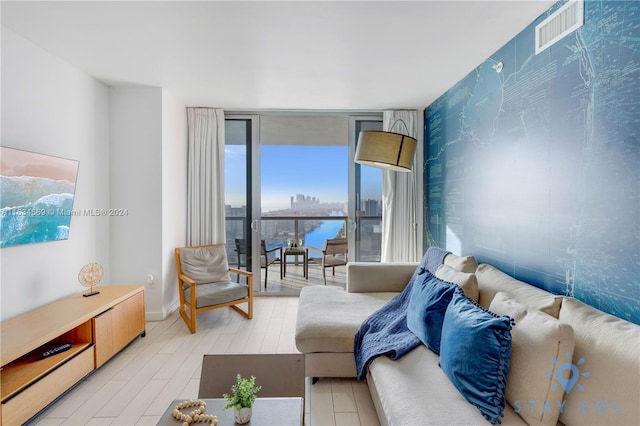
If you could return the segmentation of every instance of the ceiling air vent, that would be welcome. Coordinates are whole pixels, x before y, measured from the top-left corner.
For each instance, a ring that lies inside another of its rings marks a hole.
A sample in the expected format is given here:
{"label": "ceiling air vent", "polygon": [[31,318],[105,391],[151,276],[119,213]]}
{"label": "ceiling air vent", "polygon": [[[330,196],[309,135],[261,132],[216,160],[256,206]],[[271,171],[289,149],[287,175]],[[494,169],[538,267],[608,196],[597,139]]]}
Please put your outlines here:
{"label": "ceiling air vent", "polygon": [[548,17],[535,27],[535,53],[538,54],[584,24],[584,0],[573,0],[568,2]]}

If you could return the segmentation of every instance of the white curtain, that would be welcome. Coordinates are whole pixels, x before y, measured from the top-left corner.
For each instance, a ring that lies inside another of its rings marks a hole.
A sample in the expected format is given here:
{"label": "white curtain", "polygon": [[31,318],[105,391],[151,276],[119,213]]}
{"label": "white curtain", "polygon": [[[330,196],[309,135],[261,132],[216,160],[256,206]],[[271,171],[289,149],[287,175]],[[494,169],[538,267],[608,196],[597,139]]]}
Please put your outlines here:
{"label": "white curtain", "polygon": [[[417,231],[418,224],[417,169],[417,154],[413,163],[413,168],[411,172],[399,172],[383,170],[382,219],[382,241],[381,262],[416,262],[420,260]],[[416,110],[383,111],[383,130],[407,135],[417,139],[418,131],[418,114]]]}
{"label": "white curtain", "polygon": [[225,242],[224,168],[225,128],[224,113],[222,109],[204,108],[187,108],[188,128],[188,150],[187,245],[201,245]]}

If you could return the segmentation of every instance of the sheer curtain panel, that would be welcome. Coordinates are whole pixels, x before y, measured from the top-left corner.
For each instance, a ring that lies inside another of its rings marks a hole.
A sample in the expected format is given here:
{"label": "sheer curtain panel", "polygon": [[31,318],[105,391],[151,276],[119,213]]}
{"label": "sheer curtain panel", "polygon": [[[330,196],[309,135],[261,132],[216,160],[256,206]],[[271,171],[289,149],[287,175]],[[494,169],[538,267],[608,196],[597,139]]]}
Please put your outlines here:
{"label": "sheer curtain panel", "polygon": [[188,128],[188,165],[187,230],[187,245],[201,245],[225,242],[224,170],[225,126],[224,113],[222,109],[204,108],[187,108]]}
{"label": "sheer curtain panel", "polygon": [[[418,210],[417,154],[413,160],[412,172],[399,172],[383,170],[382,191],[382,239],[381,262],[418,262],[420,257],[418,250],[417,222]],[[418,133],[417,127],[418,121],[417,110],[393,110],[383,112],[383,130],[407,135],[417,139]]]}

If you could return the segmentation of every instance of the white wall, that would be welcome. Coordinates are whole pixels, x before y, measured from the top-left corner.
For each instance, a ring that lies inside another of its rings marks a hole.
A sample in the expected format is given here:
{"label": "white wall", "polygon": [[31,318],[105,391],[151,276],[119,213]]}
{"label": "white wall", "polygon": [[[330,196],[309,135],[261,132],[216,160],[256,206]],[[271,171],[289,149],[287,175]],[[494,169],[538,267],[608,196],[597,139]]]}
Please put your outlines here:
{"label": "white wall", "polygon": [[162,177],[162,203],[163,219],[162,228],[163,240],[162,247],[163,275],[163,318],[178,307],[177,276],[174,251],[175,247],[184,246],[186,242],[187,173],[187,129],[186,106],[165,90],[163,90],[163,106]]}
{"label": "white wall", "polygon": [[[1,124],[2,145],[76,160],[80,162],[74,209],[77,213],[87,209],[125,209],[127,215],[110,217],[72,216],[69,240],[65,241],[0,248],[0,319],[4,320],[84,289],[78,282],[77,275],[81,267],[88,262],[97,262],[105,266],[105,277],[100,285],[145,285],[147,320],[161,320],[177,306],[177,289],[173,248],[184,244],[186,224],[186,108],[180,101],[162,88],[119,87],[109,88],[71,65],[3,27],[2,32],[2,101]],[[146,281],[150,273],[155,278],[150,285]]]}
{"label": "white wall", "polygon": [[[80,161],[74,207],[75,211],[107,207],[109,190],[109,161],[108,154],[109,126],[108,88],[64,61],[50,54],[2,26],[1,66],[2,80],[1,144],[6,146]],[[1,306],[0,318],[4,320],[75,292],[83,290],[77,279],[80,268],[89,261],[109,265],[108,245],[109,218],[83,217],[72,217],[69,240],[0,248]]]}
{"label": "white wall", "polygon": [[187,154],[186,113],[185,106],[167,91],[160,88],[114,87],[110,90],[110,170],[111,208],[124,209],[129,213],[126,217],[111,217],[110,240],[112,283],[117,284],[130,284],[145,285],[146,320],[162,320],[177,307],[177,283],[174,253],[175,246],[184,245],[186,228],[186,158]]}
{"label": "white wall", "polygon": [[162,128],[162,88],[146,88],[112,87],[110,91],[110,187],[111,191],[110,202],[111,208],[124,209],[128,212],[126,217],[110,217],[110,266],[112,283],[119,285],[145,285],[147,276],[151,274],[156,277],[154,286],[147,286],[145,293],[145,301],[147,313],[162,312]]}

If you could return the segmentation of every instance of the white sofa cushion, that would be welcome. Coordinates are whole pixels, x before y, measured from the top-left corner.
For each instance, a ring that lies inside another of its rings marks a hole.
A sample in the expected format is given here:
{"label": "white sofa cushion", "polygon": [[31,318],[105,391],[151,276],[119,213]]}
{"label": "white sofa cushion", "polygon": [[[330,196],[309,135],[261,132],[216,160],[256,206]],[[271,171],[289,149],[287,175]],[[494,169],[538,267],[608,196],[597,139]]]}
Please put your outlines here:
{"label": "white sofa cushion", "polygon": [[506,390],[506,399],[530,425],[556,425],[560,414],[557,402],[563,400],[564,388],[556,385],[556,373],[561,364],[553,361],[561,354],[572,353],[574,349],[574,335],[572,327],[542,312],[528,308],[502,292],[497,292],[490,306],[490,310],[499,315],[508,315],[516,321],[511,331],[512,341],[510,370]]}
{"label": "white sofa cushion", "polygon": [[461,272],[469,273],[473,273],[477,270],[478,265],[477,261],[474,256],[467,256],[463,257],[459,256],[450,253],[445,256],[443,263]]}
{"label": "white sofa cushion", "polygon": [[542,289],[521,281],[517,280],[492,266],[487,264],[481,264],[477,269],[475,273],[478,281],[479,293],[479,304],[488,309],[496,293],[501,291],[507,293],[513,298],[528,307],[539,310],[557,318],[562,300],[562,296],[554,295]]}
{"label": "white sofa cushion", "polygon": [[[566,397],[566,405],[560,416],[560,421],[568,425],[578,424],[583,425],[640,425],[640,326],[634,324],[600,311],[573,298],[564,298],[560,315],[560,321],[568,323],[573,327],[576,341],[572,364],[578,369],[580,375],[576,377],[577,381]],[[583,375],[588,372],[588,376]]]}
{"label": "white sofa cushion", "polygon": [[465,295],[471,299],[477,302],[479,295],[478,284],[477,279],[474,273],[468,273],[462,272],[448,265],[444,264],[439,266],[434,275],[442,281],[453,283],[461,287]]}
{"label": "white sofa cushion", "polygon": [[350,293],[393,292],[401,292],[406,286],[416,270],[419,264],[418,262],[400,263],[349,262],[346,267],[346,291]]}
{"label": "white sofa cushion", "polygon": [[[378,357],[371,363],[367,382],[382,425],[412,426],[429,425],[489,425],[478,409],[466,401],[438,366],[438,355],[421,345],[395,362],[385,357]],[[502,420],[504,425],[525,425],[524,420],[514,412],[513,408],[507,405],[504,418]]]}
{"label": "white sofa cushion", "polygon": [[354,352],[354,337],[364,320],[398,294],[393,292],[357,293],[348,293],[342,288],[330,286],[310,286],[302,289],[299,301],[295,338],[297,348],[302,353],[325,352]]}

